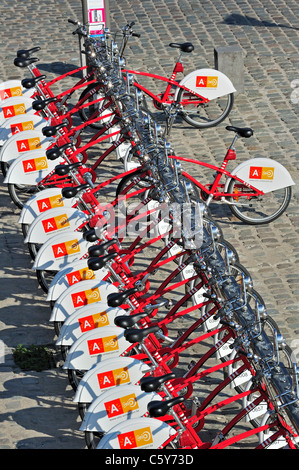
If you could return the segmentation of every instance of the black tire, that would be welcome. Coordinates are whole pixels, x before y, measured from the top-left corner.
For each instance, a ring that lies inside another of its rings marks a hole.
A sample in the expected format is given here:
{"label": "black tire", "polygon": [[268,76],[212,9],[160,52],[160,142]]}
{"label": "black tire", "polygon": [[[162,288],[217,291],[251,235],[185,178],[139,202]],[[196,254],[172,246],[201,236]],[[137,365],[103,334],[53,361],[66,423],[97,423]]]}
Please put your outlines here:
{"label": "black tire", "polygon": [[233,254],[234,259],[233,263],[238,263],[240,262],[238,253],[234,246],[226,240],[224,239],[222,239],[217,241],[217,248],[221,255],[222,256],[224,257],[225,255],[225,249],[230,250]]}
{"label": "black tire", "polygon": [[[259,225],[269,223],[278,218],[287,208],[290,202],[292,194],[291,186],[290,186],[266,194],[260,198],[251,198],[247,206],[229,205],[231,212],[244,223],[252,225]],[[240,183],[233,179],[232,178],[228,186],[228,193],[232,194],[235,193],[235,187],[240,193],[241,189],[245,196],[248,191],[253,192],[247,186]],[[240,197],[240,203],[246,203],[246,197]],[[233,196],[229,201],[234,202]]]}
{"label": "black tire", "polygon": [[[222,122],[230,113],[234,102],[234,95],[232,93],[208,102],[210,103],[195,105],[190,104],[190,111],[185,106],[180,112],[182,118],[190,125],[196,128],[208,128],[216,126]],[[184,99],[193,100],[198,101],[197,96],[183,89],[181,89],[178,94],[178,101],[180,102]]]}
{"label": "black tire", "polygon": [[96,449],[98,444],[103,436],[104,436],[104,433],[98,433],[89,431],[85,431],[85,438],[86,444],[88,449]]}
{"label": "black tire", "polygon": [[146,174],[146,171],[142,169],[136,169],[136,171],[123,177],[119,183],[116,190],[116,197],[117,197],[126,192],[126,187],[130,185],[136,177],[141,177],[141,179],[138,183],[136,182],[135,186],[141,187],[145,187],[149,184],[148,182],[148,178]]}
{"label": "black tire", "polygon": [[73,369],[68,369],[68,377],[70,384],[72,387],[75,392],[82,378],[86,371],[82,371]]}
{"label": "black tire", "polygon": [[[139,205],[141,201],[149,195],[150,188],[152,185],[152,183],[144,170],[142,169],[125,176],[120,182],[116,190],[116,198],[126,195],[127,199],[118,201],[118,208],[121,214],[125,215],[134,214],[134,209]],[[137,195],[130,196],[138,190],[142,191]],[[140,181],[133,181],[137,177],[141,177]]]}
{"label": "black tire", "polygon": [[31,197],[40,190],[38,186],[33,186],[17,185],[12,183],[8,183],[8,191],[12,201],[18,208],[22,209],[29,198]]}
{"label": "black tire", "polygon": [[5,177],[7,173],[9,167],[9,163],[5,162],[2,162],[1,160],[0,164],[0,168],[3,175]]}
{"label": "black tire", "polygon": [[33,261],[35,258],[39,250],[42,245],[34,243],[29,243],[27,244],[28,250]]}
{"label": "black tire", "polygon": [[60,348],[63,361],[64,360],[65,361],[70,348],[70,346],[63,346],[63,344]]}
{"label": "black tire", "polygon": [[78,405],[78,410],[80,418],[83,420],[85,416],[87,410],[90,404],[90,403],[79,402]]}
{"label": "black tire", "polygon": [[57,336],[58,337],[60,333],[63,323],[64,322],[58,321],[57,321],[53,322],[53,324],[55,333]]}
{"label": "black tire", "polygon": [[[78,110],[79,115],[81,119],[83,122],[87,122],[100,106],[102,107],[104,102],[100,101],[99,104],[94,104],[88,107],[80,108]],[[79,100],[84,99],[87,94],[96,86],[95,84],[91,84],[82,92],[79,98]],[[89,127],[96,129],[100,129],[103,128],[103,122],[101,119],[97,124],[97,122],[89,125]],[[99,95],[101,95],[100,91],[99,91],[95,93],[95,94],[91,96],[90,100],[92,101],[96,100]]]}
{"label": "black tire", "polygon": [[[252,277],[250,273],[241,263],[235,262],[230,266],[231,272],[231,274],[238,283],[241,284],[242,280],[242,275],[246,276],[245,277],[250,279],[250,281],[252,281]],[[246,288],[250,290],[248,287]]]}
{"label": "black tire", "polygon": [[46,294],[47,292],[48,294],[49,287],[53,279],[56,274],[56,271],[38,270],[36,270],[36,275],[40,286]]}
{"label": "black tire", "polygon": [[22,223],[21,226],[22,231],[24,238],[26,238],[28,230],[30,226],[30,224],[26,224]]}

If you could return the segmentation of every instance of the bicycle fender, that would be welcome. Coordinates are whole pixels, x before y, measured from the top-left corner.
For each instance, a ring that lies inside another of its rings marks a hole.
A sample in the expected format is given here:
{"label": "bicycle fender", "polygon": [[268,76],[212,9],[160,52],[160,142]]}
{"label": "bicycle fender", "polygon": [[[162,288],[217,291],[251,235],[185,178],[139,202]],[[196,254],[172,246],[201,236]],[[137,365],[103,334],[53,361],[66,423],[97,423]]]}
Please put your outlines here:
{"label": "bicycle fender", "polygon": [[27,131],[32,130],[40,130],[44,127],[48,125],[48,121],[41,116],[34,114],[30,114],[30,116],[25,114],[21,115],[17,115],[9,119],[5,120],[0,129],[0,146],[3,146],[4,144],[9,138],[18,133]]}
{"label": "bicycle fender", "polygon": [[107,357],[118,357],[131,345],[125,338],[124,334],[125,330],[115,326],[104,326],[106,327],[96,329],[86,332],[75,341],[69,350],[62,369],[85,370],[89,370],[94,365],[100,362]]}
{"label": "bicycle fender", "polygon": [[66,345],[71,346],[80,336],[86,332],[96,328],[100,328],[106,326],[114,326],[114,320],[116,316],[123,315],[129,315],[129,313],[119,307],[113,308],[109,307],[105,308],[101,302],[85,306],[76,310],[68,317],[66,319],[62,326],[58,337],[56,341],[57,346]]}
{"label": "bicycle fender", "polygon": [[67,230],[78,230],[82,224],[87,223],[89,219],[89,215],[78,209],[72,208],[53,208],[37,216],[28,229],[27,234],[24,240],[25,243],[33,243],[42,244],[51,236]]}
{"label": "bicycle fender", "polygon": [[78,309],[86,305],[100,302],[104,309],[108,308],[107,297],[110,294],[119,292],[118,288],[111,283],[95,279],[89,279],[91,280],[82,281],[66,289],[58,298],[55,302],[49,321],[65,321],[68,316]]}
{"label": "bicycle fender", "polygon": [[[245,369],[241,374],[236,375],[236,376],[230,383],[230,388],[232,389],[246,383],[252,382],[252,374],[249,369]],[[232,375],[240,366],[240,364],[236,363],[238,364],[232,364],[228,365],[228,375]],[[235,358],[237,354],[237,350],[235,349],[234,348],[229,357],[229,359],[233,359]],[[249,397],[244,397],[243,400],[248,398]],[[247,420],[247,414],[245,419]]]}
{"label": "bicycle fender", "polygon": [[[263,400],[257,405],[252,407],[252,403],[256,397],[253,397],[249,395],[250,396],[243,397],[243,401],[242,405],[244,409],[248,407],[248,411],[249,410],[246,414],[245,418],[245,422],[249,422],[254,420],[263,416],[267,413],[268,407],[268,403],[264,400]],[[247,391],[250,384],[252,387],[252,381],[250,381],[250,382],[246,388]]]}
{"label": "bicycle fender", "polygon": [[61,208],[74,206],[77,203],[78,199],[77,197],[71,198],[70,199],[62,197],[62,188],[51,188],[47,189],[44,189],[31,197],[24,205],[21,211],[18,221],[19,224],[25,224],[30,225],[38,215],[39,215],[50,209],[57,207]]}
{"label": "bicycle fender", "polygon": [[79,429],[80,431],[99,432],[108,432],[111,427],[115,426],[124,421],[138,418],[148,414],[147,406],[150,401],[163,399],[158,393],[154,392],[147,393],[142,391],[140,385],[124,385],[113,390],[109,390],[104,392],[90,404],[90,405],[84,416],[82,423]]}
{"label": "bicycle fender", "polygon": [[217,334],[214,337],[214,345],[217,347],[216,352],[216,356],[217,360],[222,358],[226,358],[227,361],[230,356],[232,351],[232,350],[230,346],[233,345],[234,339],[230,338],[224,342],[223,340],[219,339],[219,333],[215,333]]}
{"label": "bicycle fender", "polygon": [[[241,179],[265,193],[286,187],[291,186],[295,184],[289,172],[283,165],[276,161],[268,158],[258,158],[260,157],[248,160],[238,165],[231,173]],[[225,186],[225,191],[227,191],[230,180],[228,179]]]}
{"label": "bicycle fender", "polygon": [[[217,70],[213,69],[203,68],[205,69],[199,69],[192,72],[187,75],[180,81],[180,85],[182,85],[188,89],[210,100],[211,100],[236,92],[236,90],[231,81],[226,75],[221,72]],[[180,88],[178,87],[175,92],[175,100],[177,98]]]}
{"label": "bicycle fender", "polygon": [[97,449],[159,449],[171,436],[176,434],[176,429],[158,419],[141,417],[143,418],[135,418],[131,420],[120,423],[110,429],[102,438],[97,446]]}
{"label": "bicycle fender", "polygon": [[83,238],[83,234],[79,232],[70,230],[53,236],[44,243],[39,250],[34,261],[32,269],[39,270],[45,270],[58,271],[64,267],[69,263],[82,258],[88,255],[88,247],[92,245],[92,243],[88,242]]}
{"label": "bicycle fender", "polygon": [[[288,443],[285,437],[284,436],[280,436],[271,443],[268,444],[266,448],[269,449],[273,449],[288,448]],[[275,431],[267,430],[267,432],[261,430],[258,434],[259,441],[260,445],[262,443],[275,433]],[[272,416],[272,414],[271,410],[267,409],[266,412],[260,422],[260,426],[261,426],[265,425]]]}
{"label": "bicycle fender", "polygon": [[[118,160],[121,159],[125,159],[125,157],[128,151],[132,148],[132,144],[128,141],[124,141],[124,142],[115,148],[116,157]],[[113,143],[119,139],[119,135],[115,134],[117,135],[112,136],[109,138],[109,142]],[[117,125],[113,126],[111,130],[114,132],[122,129],[121,126],[120,126]]]}
{"label": "bicycle fender", "polygon": [[44,150],[35,150],[31,152],[25,152],[25,154],[18,157],[11,163],[4,180],[5,185],[10,183],[15,184],[27,185],[31,186],[35,185],[45,178],[48,174],[54,171],[56,165],[65,161],[62,157],[60,157],[54,161],[48,160]]}
{"label": "bicycle fender", "polygon": [[0,83],[0,100],[2,101],[10,98],[24,96],[31,97],[35,92],[35,88],[31,89],[27,89],[22,86],[21,80],[15,80],[14,79],[10,80],[4,81]]}
{"label": "bicycle fender", "polygon": [[57,299],[65,290],[76,283],[92,279],[102,280],[105,276],[109,274],[109,270],[104,267],[98,270],[94,271],[88,267],[87,259],[84,259],[70,263],[57,273],[50,284],[49,289],[47,295],[47,301],[53,301]]}
{"label": "bicycle fender", "polygon": [[90,403],[102,393],[107,390],[111,390],[115,387],[119,387],[128,384],[135,384],[139,382],[141,378],[147,374],[151,370],[149,366],[143,362],[134,358],[128,357],[118,357],[116,358],[107,358],[94,366],[83,376],[79,383],[73,399],[73,403]]}
{"label": "bicycle fender", "polygon": [[29,97],[25,96],[14,97],[10,98],[0,101],[0,127],[6,119],[10,119],[16,115],[29,114],[36,114],[36,111],[32,107],[33,99]]}
{"label": "bicycle fender", "polygon": [[54,139],[48,138],[44,136],[41,130],[28,130],[16,134],[12,136],[5,142],[0,151],[0,161],[10,163],[21,155],[31,153],[38,150],[44,150],[44,151],[48,148],[55,142]]}

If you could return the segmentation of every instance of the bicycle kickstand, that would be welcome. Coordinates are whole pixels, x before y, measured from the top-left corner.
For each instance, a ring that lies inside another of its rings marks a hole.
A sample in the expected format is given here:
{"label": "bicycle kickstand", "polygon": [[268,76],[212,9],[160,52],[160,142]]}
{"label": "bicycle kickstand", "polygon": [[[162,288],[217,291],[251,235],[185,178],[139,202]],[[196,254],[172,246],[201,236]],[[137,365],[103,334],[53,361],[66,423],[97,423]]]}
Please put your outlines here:
{"label": "bicycle kickstand", "polygon": [[178,103],[173,103],[168,106],[164,108],[165,116],[166,114],[166,123],[165,130],[163,136],[164,137],[169,136],[172,129],[173,124],[175,120],[180,108],[180,104]]}

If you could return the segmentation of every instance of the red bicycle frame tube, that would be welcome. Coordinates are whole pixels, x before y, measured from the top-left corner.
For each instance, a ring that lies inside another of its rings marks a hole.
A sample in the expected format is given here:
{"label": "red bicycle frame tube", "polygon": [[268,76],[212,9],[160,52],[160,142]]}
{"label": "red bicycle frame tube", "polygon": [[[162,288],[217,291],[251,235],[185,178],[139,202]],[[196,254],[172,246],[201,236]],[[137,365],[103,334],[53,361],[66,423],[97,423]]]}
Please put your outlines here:
{"label": "red bicycle frame tube", "polygon": [[[264,192],[258,189],[246,182],[241,179],[235,175],[232,175],[229,171],[225,170],[228,160],[225,158],[223,163],[221,167],[216,166],[205,162],[182,157],[172,156],[168,157],[174,159],[184,161],[188,163],[191,163],[208,168],[217,172],[216,176],[213,183],[211,185],[211,189],[209,189],[198,181],[193,177],[184,171],[182,173],[185,177],[191,181],[204,192],[209,195],[212,195],[217,198],[222,197],[244,197],[263,196]],[[219,192],[216,190],[219,184],[222,174],[237,181],[244,185],[253,191],[253,194],[249,193],[245,195],[243,193],[239,193],[232,194],[223,192]]]}
{"label": "red bicycle frame tube", "polygon": [[[41,80],[38,85],[38,87],[43,93],[49,97],[53,97],[55,96],[52,91],[50,87],[56,83],[64,79],[84,70],[88,68],[88,66],[82,66],[59,76],[47,82],[45,80]],[[63,96],[67,95],[71,96],[76,90],[88,85],[96,82],[96,78],[91,78],[94,77],[94,72],[90,72],[76,83],[74,86],[56,96],[59,101]],[[34,77],[39,77],[42,75],[36,66],[31,68],[31,72]]]}
{"label": "red bicycle frame tube", "polygon": [[[149,77],[158,80],[168,83],[165,91],[162,95],[162,98],[152,92],[137,82],[134,82],[134,86],[142,91],[149,96],[154,100],[160,103],[166,103],[170,104],[174,102],[174,99],[169,100],[168,98],[170,94],[170,90],[173,85],[177,87],[185,90],[197,97],[200,101],[200,103],[208,103],[210,99],[206,98],[191,90],[190,90],[174,80],[177,71],[181,71],[179,68],[180,63],[177,63],[174,69],[171,79],[166,78],[162,76],[149,73],[145,72],[130,70],[122,70],[123,73],[129,73],[141,76]],[[175,69],[178,65],[178,70]]]}

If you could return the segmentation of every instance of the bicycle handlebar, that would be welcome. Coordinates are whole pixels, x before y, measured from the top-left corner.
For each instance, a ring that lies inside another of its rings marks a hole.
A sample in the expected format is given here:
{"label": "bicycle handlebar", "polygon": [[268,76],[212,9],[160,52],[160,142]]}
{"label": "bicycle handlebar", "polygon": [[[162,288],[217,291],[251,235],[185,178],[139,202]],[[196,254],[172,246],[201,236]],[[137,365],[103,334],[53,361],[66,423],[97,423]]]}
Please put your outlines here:
{"label": "bicycle handlebar", "polygon": [[79,27],[71,34],[76,35],[76,34],[86,37],[88,36],[87,32],[85,28],[85,25],[82,24],[78,21],[73,20],[71,19],[66,20],[71,24],[72,24]]}

